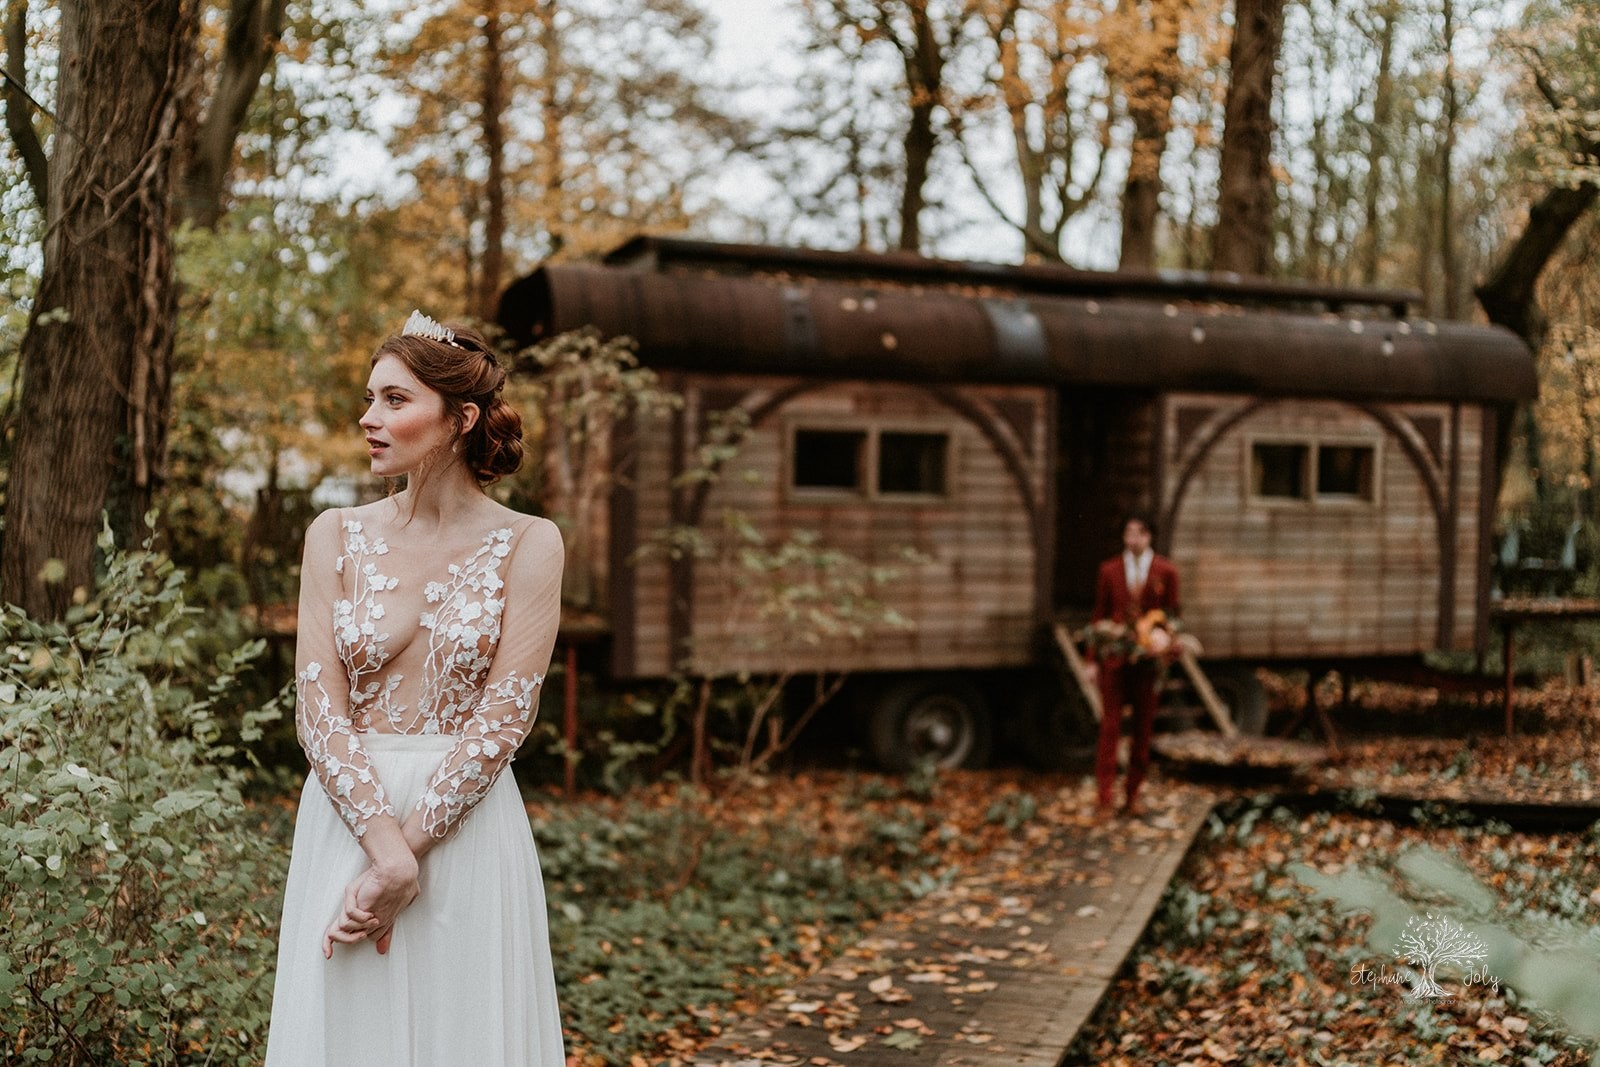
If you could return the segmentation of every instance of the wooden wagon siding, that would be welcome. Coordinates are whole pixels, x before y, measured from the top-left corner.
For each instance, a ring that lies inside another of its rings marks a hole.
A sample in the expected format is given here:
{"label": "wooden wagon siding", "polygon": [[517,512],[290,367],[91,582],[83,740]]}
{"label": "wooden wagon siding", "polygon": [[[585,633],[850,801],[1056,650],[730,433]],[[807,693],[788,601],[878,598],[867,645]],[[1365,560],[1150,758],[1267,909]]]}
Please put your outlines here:
{"label": "wooden wagon siding", "polygon": [[[612,615],[619,631],[613,671],[624,678],[667,675],[686,651],[696,672],[807,670],[943,669],[1030,663],[1040,622],[1050,609],[1048,544],[1053,523],[1047,511],[1054,395],[1048,387],[965,386],[958,392],[931,385],[749,376],[680,374],[671,383],[686,398],[682,412],[633,427],[635,467],[612,507],[631,513],[636,543],[613,555],[614,565],[632,568],[632,602]],[[896,566],[900,573],[876,594],[914,624],[910,629],[880,628],[863,640],[840,639],[813,646],[759,615],[756,594],[739,584],[739,570],[722,555],[672,562],[656,551],[637,559],[635,549],[675,523],[691,525],[716,544],[724,537],[722,516],[730,511],[744,517],[769,546],[809,530],[826,545],[867,563]],[[798,491],[791,486],[791,436],[797,428],[949,433],[948,494],[944,499],[884,498]],[[714,413],[737,404],[752,420],[735,454],[712,483],[674,487],[674,480],[701,443]],[[902,549],[912,549],[925,560],[908,564],[897,561]]]}
{"label": "wooden wagon siding", "polygon": [[[1409,655],[1433,648],[1474,648],[1484,547],[1480,532],[1484,421],[1477,406],[1441,404],[1355,404],[1334,400],[1270,399],[1214,394],[1173,394],[1165,397],[1161,454],[1164,539],[1184,578],[1185,619],[1214,657],[1268,659]],[[1268,500],[1253,496],[1249,483],[1252,446],[1256,443],[1370,444],[1375,450],[1373,500]]]}

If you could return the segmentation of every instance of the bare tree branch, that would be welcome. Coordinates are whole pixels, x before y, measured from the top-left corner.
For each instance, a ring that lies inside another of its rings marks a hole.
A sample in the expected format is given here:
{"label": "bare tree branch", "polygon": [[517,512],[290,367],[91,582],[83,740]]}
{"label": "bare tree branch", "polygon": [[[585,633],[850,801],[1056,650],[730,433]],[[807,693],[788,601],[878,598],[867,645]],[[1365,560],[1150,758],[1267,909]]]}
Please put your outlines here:
{"label": "bare tree branch", "polygon": [[[1540,277],[1570,230],[1600,197],[1600,185],[1588,180],[1572,185],[1561,185],[1548,189],[1530,208],[1527,224],[1474,293],[1491,321],[1515,331],[1536,353],[1541,348],[1547,323],[1538,299],[1537,286]],[[1559,118],[1564,118],[1568,109],[1560,89],[1551,82],[1542,57],[1533,48],[1524,48],[1537,89]],[[1600,157],[1600,142],[1568,126],[1567,136],[1573,156]]]}
{"label": "bare tree branch", "polygon": [[953,141],[964,163],[968,169],[970,178],[981,197],[995,214],[1006,224],[1016,229],[1027,238],[1028,234],[1026,226],[1009,215],[993,194],[982,177],[983,170],[972,157],[965,139],[965,124],[958,119],[952,125]]}
{"label": "bare tree branch", "polygon": [[284,26],[287,0],[232,0],[217,87],[209,107],[196,134],[178,203],[184,217],[198,225],[213,229],[223,213],[223,196],[236,142],[245,122],[251,102],[276,54]]}
{"label": "bare tree branch", "polygon": [[29,182],[41,211],[48,214],[48,162],[39,136],[28,109],[32,101],[26,90],[26,0],[12,0],[4,28],[6,54],[5,79],[5,119],[8,132],[22,159]]}
{"label": "bare tree branch", "polygon": [[1527,225],[1496,265],[1487,280],[1477,288],[1476,294],[1490,321],[1511,329],[1536,351],[1541,346],[1545,330],[1545,319],[1537,301],[1537,282],[1545,267],[1560,246],[1571,226],[1588,211],[1600,194],[1600,188],[1590,181],[1574,186],[1563,186],[1548,190],[1530,209]]}
{"label": "bare tree branch", "polygon": [[1543,57],[1537,49],[1529,45],[1522,45],[1517,48],[1527,57],[1527,64],[1536,88],[1555,113],[1561,112],[1564,106],[1556,89],[1549,79],[1548,69]]}

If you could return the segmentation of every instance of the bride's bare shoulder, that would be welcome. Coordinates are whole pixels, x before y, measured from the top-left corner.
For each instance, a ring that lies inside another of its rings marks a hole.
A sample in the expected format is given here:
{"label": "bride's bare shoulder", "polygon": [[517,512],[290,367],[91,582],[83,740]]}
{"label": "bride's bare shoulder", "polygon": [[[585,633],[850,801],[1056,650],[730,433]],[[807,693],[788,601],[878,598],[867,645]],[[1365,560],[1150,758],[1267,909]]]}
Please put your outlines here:
{"label": "bride's bare shoulder", "polygon": [[363,504],[334,510],[341,512],[346,520],[358,521],[364,525],[379,524],[391,524],[400,518],[399,509],[392,498],[382,497]]}
{"label": "bride's bare shoulder", "polygon": [[532,547],[535,543],[545,549],[547,553],[552,550],[560,552],[563,542],[559,527],[552,521],[544,517],[516,511],[497,503],[496,506],[501,514],[500,521],[518,532],[522,540]]}

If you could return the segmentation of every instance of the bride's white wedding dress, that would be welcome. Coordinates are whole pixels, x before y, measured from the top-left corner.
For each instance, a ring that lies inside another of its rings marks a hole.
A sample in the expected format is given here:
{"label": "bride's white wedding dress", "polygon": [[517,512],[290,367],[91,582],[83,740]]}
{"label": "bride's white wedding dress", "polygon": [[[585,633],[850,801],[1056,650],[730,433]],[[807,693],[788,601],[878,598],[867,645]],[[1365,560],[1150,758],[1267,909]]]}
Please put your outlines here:
{"label": "bride's white wedding dress", "polygon": [[[546,521],[519,516],[468,545],[388,542],[367,532],[382,504],[322,514],[306,535],[297,653],[297,731],[313,767],[301,795],[283,909],[267,1066],[560,1067],[565,1061],[549,947],[543,886],[529,820],[507,766],[532,725],[558,622],[561,554],[559,534]],[[321,955],[322,932],[341,911],[344,890],[369,864],[358,842],[370,819],[384,813],[404,822],[415,810],[427,832],[443,840],[421,860],[420,897],[398,917],[388,954],[379,956],[372,940],[335,945],[331,961]]]}

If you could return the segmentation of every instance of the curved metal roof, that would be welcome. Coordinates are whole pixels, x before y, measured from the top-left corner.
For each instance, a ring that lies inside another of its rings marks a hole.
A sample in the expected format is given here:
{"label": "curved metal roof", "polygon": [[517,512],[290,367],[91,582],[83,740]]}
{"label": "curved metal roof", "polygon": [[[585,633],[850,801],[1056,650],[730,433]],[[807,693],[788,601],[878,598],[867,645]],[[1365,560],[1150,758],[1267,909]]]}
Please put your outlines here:
{"label": "curved metal roof", "polygon": [[676,242],[696,254],[660,257],[660,239],[642,255],[631,241],[602,265],[549,264],[511,285],[502,298],[498,319],[513,339],[524,344],[581,326],[636,338],[645,365],[703,371],[931,381],[1035,382],[1159,390],[1201,390],[1372,399],[1519,402],[1537,395],[1534,361],[1522,341],[1502,328],[1406,317],[1411,294],[1217,278],[1082,272],[1056,268],[961,267],[912,257],[768,249],[741,256],[724,246]]}

